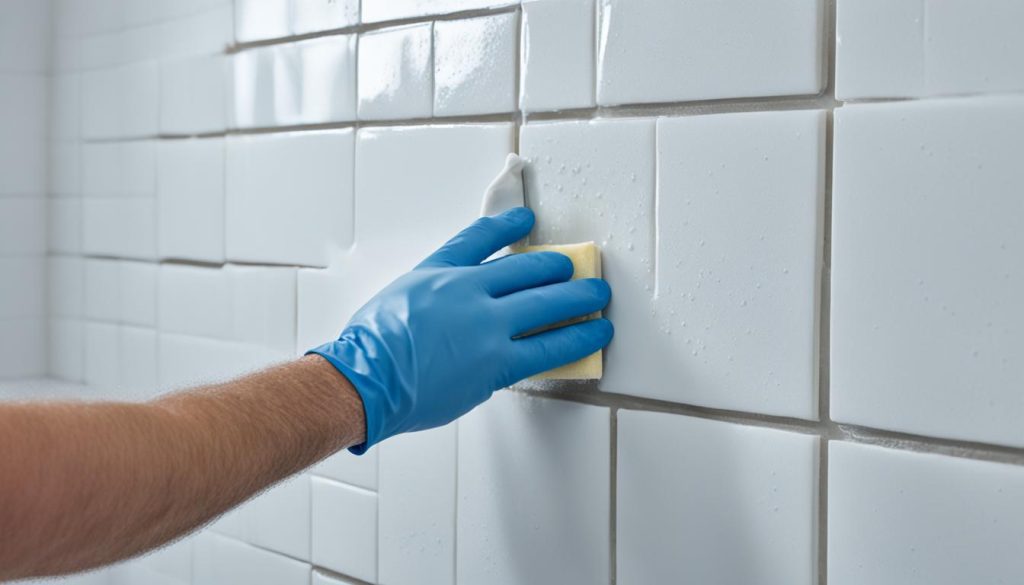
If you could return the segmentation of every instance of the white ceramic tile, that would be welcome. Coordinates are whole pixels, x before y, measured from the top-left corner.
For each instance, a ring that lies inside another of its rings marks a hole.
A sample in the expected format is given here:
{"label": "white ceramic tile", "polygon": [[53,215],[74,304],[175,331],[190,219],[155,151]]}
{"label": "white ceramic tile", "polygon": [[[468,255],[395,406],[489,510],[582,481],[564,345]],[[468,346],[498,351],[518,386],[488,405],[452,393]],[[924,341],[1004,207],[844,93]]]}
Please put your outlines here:
{"label": "white ceramic tile", "polygon": [[360,34],[358,56],[358,117],[363,120],[413,118],[429,117],[432,113],[433,61],[432,36],[433,24],[423,23]]}
{"label": "white ceramic tile", "polygon": [[4,128],[0,140],[0,196],[11,195],[42,195],[46,188],[46,168],[47,152],[44,138],[47,126],[47,78],[41,75],[25,76],[0,76],[0,128]]}
{"label": "white ceramic tile", "polygon": [[380,445],[380,479],[378,495],[379,545],[379,581],[394,585],[408,585],[426,582],[438,585],[455,584],[456,457],[457,429],[454,423],[441,428],[393,437]]}
{"label": "white ceramic tile", "polygon": [[520,107],[526,111],[557,110],[590,107],[595,104],[595,3],[591,0],[529,0],[523,2],[520,77]]}
{"label": "white ceramic tile", "polygon": [[121,146],[119,177],[120,177],[120,194],[129,197],[151,197],[156,193],[157,183],[157,150],[158,142],[150,140],[124,142]]}
{"label": "white ceramic tile", "polygon": [[90,139],[114,137],[118,135],[120,130],[121,78],[119,70],[114,67],[83,72],[81,79],[81,98],[82,136]]}
{"label": "white ceramic tile", "polygon": [[0,347],[5,348],[0,354],[0,378],[13,379],[22,379],[44,376],[47,368],[47,326],[44,320],[36,318],[0,320]]}
{"label": "white ceramic tile", "polygon": [[84,302],[85,316],[90,319],[111,322],[119,321],[121,301],[119,284],[120,280],[120,264],[117,260],[99,259],[84,259]]}
{"label": "white ceramic tile", "polygon": [[739,7],[728,3],[697,3],[657,0],[638,2],[627,0],[600,0],[597,100],[601,105],[819,93],[824,85],[823,42],[824,0],[766,0]]}
{"label": "white ceramic tile", "polygon": [[288,36],[290,32],[290,0],[235,0],[235,39],[239,42],[248,42]]}
{"label": "white ceramic tile", "polygon": [[281,553],[300,560],[310,560],[311,508],[311,484],[309,475],[301,474],[277,485],[257,496],[240,508],[236,520],[235,537],[264,549]]}
{"label": "white ceramic tile", "polygon": [[1017,220],[1024,211],[1024,199],[1016,195],[1024,186],[1014,153],[1024,126],[1024,99],[1017,97],[940,100],[843,107],[836,112],[833,193],[831,333],[831,414],[835,420],[899,431],[1024,446],[1019,421],[1024,412],[1017,390],[1024,375],[1024,346],[1020,342],[1024,313],[1017,300],[1024,294],[1024,273],[1017,268],[1024,237]]}
{"label": "white ceramic tile", "polygon": [[362,21],[367,22],[373,22],[421,16],[435,14],[441,14],[492,7],[499,7],[518,3],[514,0],[362,0]]}
{"label": "white ceramic tile", "polygon": [[277,54],[282,51],[294,51],[294,47],[287,48],[277,45],[241,51],[232,57],[232,89],[233,106],[231,110],[234,126],[239,128],[268,127],[279,125],[279,117],[294,118],[297,105],[285,89],[295,86],[295,81],[289,77],[296,73],[278,66]]}
{"label": "white ceramic tile", "polygon": [[[335,257],[329,270],[301,270],[299,277],[299,349],[305,349],[336,338],[353,313],[384,285],[412,267],[477,217],[481,195],[502,165],[512,145],[512,127],[507,124],[362,129],[358,135],[356,185],[358,213],[356,217],[358,245],[348,253]],[[403,160],[403,173],[394,172],[395,160]],[[350,274],[359,274],[358,283],[351,280]]]}
{"label": "white ceramic tile", "polygon": [[249,585],[307,585],[311,577],[311,568],[308,564],[240,542],[205,531],[196,539],[192,583],[196,585],[222,585],[228,583],[243,583]]}
{"label": "white ceramic tile", "polygon": [[379,449],[372,449],[360,456],[354,455],[347,450],[343,450],[327,458],[312,468],[312,473],[333,480],[376,492],[378,484]]}
{"label": "white ceramic tile", "polygon": [[487,114],[511,111],[515,105],[515,74],[517,54],[518,16],[515,12],[500,15],[455,21],[437,21],[434,26],[434,116]]}
{"label": "white ceramic tile", "polygon": [[66,381],[79,382],[84,381],[85,337],[85,329],[84,322],[78,319],[51,318],[49,325],[49,335],[46,344],[46,352],[48,359],[46,374],[50,377]]}
{"label": "white ceramic tile", "polygon": [[85,253],[92,255],[121,257],[147,260],[156,259],[156,201],[154,196],[146,198],[94,198],[84,200],[82,210],[82,248]]}
{"label": "white ceramic tile", "polygon": [[356,119],[356,35],[342,35],[304,41],[296,44],[294,55],[300,73],[291,77],[299,82],[297,102],[298,113],[292,124],[314,124],[349,121]]}
{"label": "white ceramic tile", "polygon": [[122,143],[110,142],[84,143],[81,148],[81,191],[83,198],[120,196],[122,192],[121,188],[122,182],[121,177],[123,153]]}
{"label": "white ceramic tile", "polygon": [[223,131],[227,126],[227,93],[229,59],[223,55],[207,55],[166,61],[161,65],[160,120],[160,130],[162,134],[183,134],[188,135]]}
{"label": "white ceramic tile", "polygon": [[158,383],[158,368],[157,363],[158,353],[157,332],[151,328],[123,326],[119,328],[119,369],[118,376],[119,398],[132,401],[145,401],[154,396]]}
{"label": "white ceramic tile", "polygon": [[176,258],[220,263],[224,261],[225,141],[221,137],[212,139],[163,141],[159,148],[157,217],[158,221],[158,251],[161,258]]}
{"label": "white ceramic tile", "polygon": [[296,270],[292,268],[230,266],[224,269],[230,288],[230,303],[232,318],[230,337],[236,341],[249,343],[289,355],[295,353],[296,321]]}
{"label": "white ceramic tile", "polygon": [[54,317],[77,318],[84,316],[85,300],[85,262],[81,257],[52,256],[47,259],[48,270],[47,285],[49,302],[47,311],[49,316]]}
{"label": "white ceramic tile", "polygon": [[520,151],[529,161],[524,177],[528,203],[538,216],[531,242],[539,244],[596,241],[602,248],[602,273],[613,288],[613,300],[604,314],[616,325],[615,337],[606,352],[606,366],[601,388],[612,392],[632,394],[652,390],[637,382],[637,376],[645,374],[634,360],[646,360],[654,323],[653,318],[654,260],[655,120],[641,119],[591,122],[568,122],[529,124],[521,128]]}
{"label": "white ceramic tile", "polygon": [[50,27],[51,6],[49,2],[40,2],[36,0],[9,0],[0,4],[0,72],[41,73],[47,70],[49,51],[48,34]]}
{"label": "white ceramic tile", "polygon": [[630,363],[652,373],[635,381],[645,396],[720,408],[808,418],[817,418],[817,323],[824,175],[825,114],[821,110],[700,116],[660,120],[658,124],[658,171],[657,256],[654,329]]}
{"label": "white ceramic tile", "polygon": [[609,582],[610,470],[610,415],[607,408],[532,397],[502,390],[459,422],[458,468],[457,581],[461,583],[558,583],[568,585]]}
{"label": "white ceramic tile", "polygon": [[120,366],[121,362],[119,326],[113,324],[90,321],[85,324],[84,380],[87,385],[108,397],[113,397],[113,393],[118,389],[120,380]]}
{"label": "white ceramic tile", "polygon": [[153,263],[126,261],[121,263],[118,270],[120,306],[120,322],[143,327],[156,327],[157,283],[158,265]]}
{"label": "white ceramic tile", "polygon": [[841,0],[837,6],[837,38],[836,93],[842,99],[885,97],[906,97],[977,93],[1010,92],[1024,90],[1024,40],[1016,31],[1016,26],[1024,17],[1024,5],[1013,0],[987,0],[981,3],[964,0],[941,2],[924,2],[920,0],[899,0],[890,2]]}
{"label": "white ceramic tile", "polygon": [[47,193],[52,197],[75,197],[81,194],[81,155],[83,148],[80,143],[67,141],[52,141],[49,146],[48,173],[48,180]]}
{"label": "white ceramic tile", "polygon": [[158,322],[161,332],[186,334],[223,339],[229,339],[234,326],[232,301],[233,297],[227,270],[183,265],[164,264],[160,266],[158,278]]}
{"label": "white ceramic tile", "polygon": [[325,266],[332,253],[350,244],[352,240],[352,219],[354,147],[354,134],[352,130],[232,137],[227,142],[226,251],[229,260],[314,266]]}
{"label": "white ceramic tile", "polygon": [[155,136],[159,130],[160,83],[159,68],[157,61],[149,61],[126,66],[121,70],[120,103],[120,120],[119,135],[130,137],[140,137]]}
{"label": "white ceramic tile", "polygon": [[352,26],[359,22],[359,0],[292,0],[292,32],[296,34],[303,34]]}
{"label": "white ceramic tile", "polygon": [[[621,410],[618,414],[617,503],[617,582],[624,585],[668,582],[772,584],[814,584],[817,575],[816,526],[819,439],[815,436],[669,414]],[[680,449],[680,445],[701,445],[695,449]]]}
{"label": "white ceramic tile", "polygon": [[312,481],[312,561],[316,565],[366,581],[376,582],[377,578],[377,495],[368,491],[323,479],[314,477]]}
{"label": "white ceramic tile", "polygon": [[81,252],[82,206],[81,199],[49,199],[47,209],[47,220],[48,250],[52,253],[77,254]]}
{"label": "white ceramic tile", "polygon": [[832,441],[829,450],[828,557],[828,583],[838,585],[873,583],[881,585],[950,585],[962,583],[1002,583],[1017,581],[1024,572],[1024,559],[1016,552],[1024,515],[1019,503],[1024,493],[1024,471],[1018,466],[902,451]]}
{"label": "white ceramic tile", "polygon": [[47,267],[43,256],[33,257],[0,257],[0,308],[0,319],[27,318],[31,317],[40,318],[46,314],[47,306]]}
{"label": "white ceramic tile", "polygon": [[45,254],[47,246],[47,220],[46,216],[47,202],[43,197],[18,197],[16,198],[0,198],[0,256],[37,256]]}
{"label": "white ceramic tile", "polygon": [[922,0],[841,0],[837,2],[835,85],[836,96],[841,99],[872,96],[912,96],[925,94],[924,56],[925,52]]}

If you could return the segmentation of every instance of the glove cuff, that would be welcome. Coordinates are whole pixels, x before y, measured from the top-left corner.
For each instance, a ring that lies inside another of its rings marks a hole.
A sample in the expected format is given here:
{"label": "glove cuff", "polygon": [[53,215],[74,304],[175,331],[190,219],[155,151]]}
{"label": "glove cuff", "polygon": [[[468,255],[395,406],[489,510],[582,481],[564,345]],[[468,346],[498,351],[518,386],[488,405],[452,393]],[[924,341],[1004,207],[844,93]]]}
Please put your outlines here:
{"label": "glove cuff", "polygon": [[366,439],[363,443],[350,447],[349,452],[360,456],[365,453],[373,446],[386,438],[383,424],[385,417],[381,403],[386,391],[371,375],[363,353],[355,344],[348,340],[343,339],[338,341],[330,342],[308,351],[306,355],[314,354],[323,357],[341,373],[345,376],[360,396],[365,417]]}

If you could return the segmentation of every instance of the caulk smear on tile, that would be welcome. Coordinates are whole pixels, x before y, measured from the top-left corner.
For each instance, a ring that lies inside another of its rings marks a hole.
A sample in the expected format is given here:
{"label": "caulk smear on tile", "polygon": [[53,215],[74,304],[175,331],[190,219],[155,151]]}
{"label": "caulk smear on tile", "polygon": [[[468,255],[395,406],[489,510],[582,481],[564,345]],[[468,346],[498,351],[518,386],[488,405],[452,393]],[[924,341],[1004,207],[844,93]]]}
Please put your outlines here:
{"label": "caulk smear on tile", "polygon": [[525,199],[522,173],[525,161],[513,152],[507,156],[503,169],[487,188],[484,193],[480,216],[490,216],[499,214],[511,208],[525,206]]}

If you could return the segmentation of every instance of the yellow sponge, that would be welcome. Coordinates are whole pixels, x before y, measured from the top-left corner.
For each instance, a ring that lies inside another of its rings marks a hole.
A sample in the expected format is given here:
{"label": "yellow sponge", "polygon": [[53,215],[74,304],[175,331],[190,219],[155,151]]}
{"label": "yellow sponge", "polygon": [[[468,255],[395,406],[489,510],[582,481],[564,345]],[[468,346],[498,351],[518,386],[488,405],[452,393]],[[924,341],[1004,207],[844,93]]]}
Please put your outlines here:
{"label": "yellow sponge", "polygon": [[[573,279],[594,278],[601,278],[601,263],[600,248],[593,242],[558,245],[544,245],[517,247],[513,250],[517,253],[549,251],[561,253],[569,257],[574,266]],[[552,380],[599,380],[603,374],[602,351],[599,351],[580,360],[532,377],[535,380],[547,379]],[[558,324],[550,328],[554,328],[601,317],[599,312]]]}

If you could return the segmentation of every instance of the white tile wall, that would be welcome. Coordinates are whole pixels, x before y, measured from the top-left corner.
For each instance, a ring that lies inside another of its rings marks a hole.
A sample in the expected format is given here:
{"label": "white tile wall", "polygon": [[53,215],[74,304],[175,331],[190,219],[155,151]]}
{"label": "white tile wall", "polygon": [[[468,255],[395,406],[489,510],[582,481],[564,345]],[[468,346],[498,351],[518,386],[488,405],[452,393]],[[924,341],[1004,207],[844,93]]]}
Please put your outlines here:
{"label": "white tile wall", "polygon": [[[201,536],[80,583],[401,583],[813,582],[826,564],[830,583],[1019,582],[1014,484],[1022,458],[1013,389],[1020,386],[1017,252],[1020,179],[1013,162],[1021,130],[1021,5],[1013,0],[678,2],[666,0],[178,0],[4,0],[0,7],[0,297],[0,378],[43,375],[91,383],[83,396],[140,400],[172,388],[224,379],[287,359],[336,335],[359,304],[477,216],[480,194],[512,150],[527,156],[527,200],[539,216],[534,242],[598,241],[615,298],[607,312],[618,332],[598,385],[552,385],[588,405],[504,392],[459,425],[388,441],[363,458],[341,453],[236,510]],[[850,444],[893,439],[878,430],[918,434],[904,448],[958,453],[957,459]],[[821,436],[845,438],[832,448],[827,486],[815,452]],[[824,165],[833,159],[832,218],[821,218],[830,192]],[[820,524],[815,514],[820,497],[828,497],[829,515]],[[817,334],[818,319],[830,319],[827,339]],[[883,101],[849,107],[842,100]]]}
{"label": "white tile wall", "polygon": [[1024,474],[1020,467],[937,455],[891,450],[878,447],[832,442],[830,446],[828,554],[828,583],[839,585],[870,583],[915,585],[920,584],[993,583],[1015,581],[1024,571],[1024,561],[1018,553],[1022,512],[1019,503],[1024,490]]}
{"label": "white tile wall", "polygon": [[840,421],[920,434],[1022,446],[1024,441],[1018,422],[1023,413],[1016,389],[1024,377],[1024,346],[1020,342],[1024,313],[1017,302],[1024,292],[1024,275],[1015,266],[1024,241],[1018,218],[1024,213],[1023,180],[1013,153],[1024,126],[1024,100],[1017,97],[925,101],[843,107],[837,114],[834,158],[831,383],[831,416]]}
{"label": "white tile wall", "polygon": [[836,94],[843,99],[926,96],[977,93],[1020,92],[1024,89],[1024,41],[1016,31],[1016,26],[1024,17],[1024,5],[1013,0],[1002,0],[929,2],[917,0],[878,1],[840,0],[837,5],[837,63]]}
{"label": "white tile wall", "polygon": [[766,583],[812,584],[816,582],[817,475],[819,439],[815,436],[660,413],[619,410],[617,456],[617,583],[628,584],[681,582]]}
{"label": "white tile wall", "polygon": [[610,414],[607,408],[530,397],[503,391],[459,421],[458,471],[457,582],[502,584],[548,582],[567,584],[605,583],[609,581],[610,471]]}

